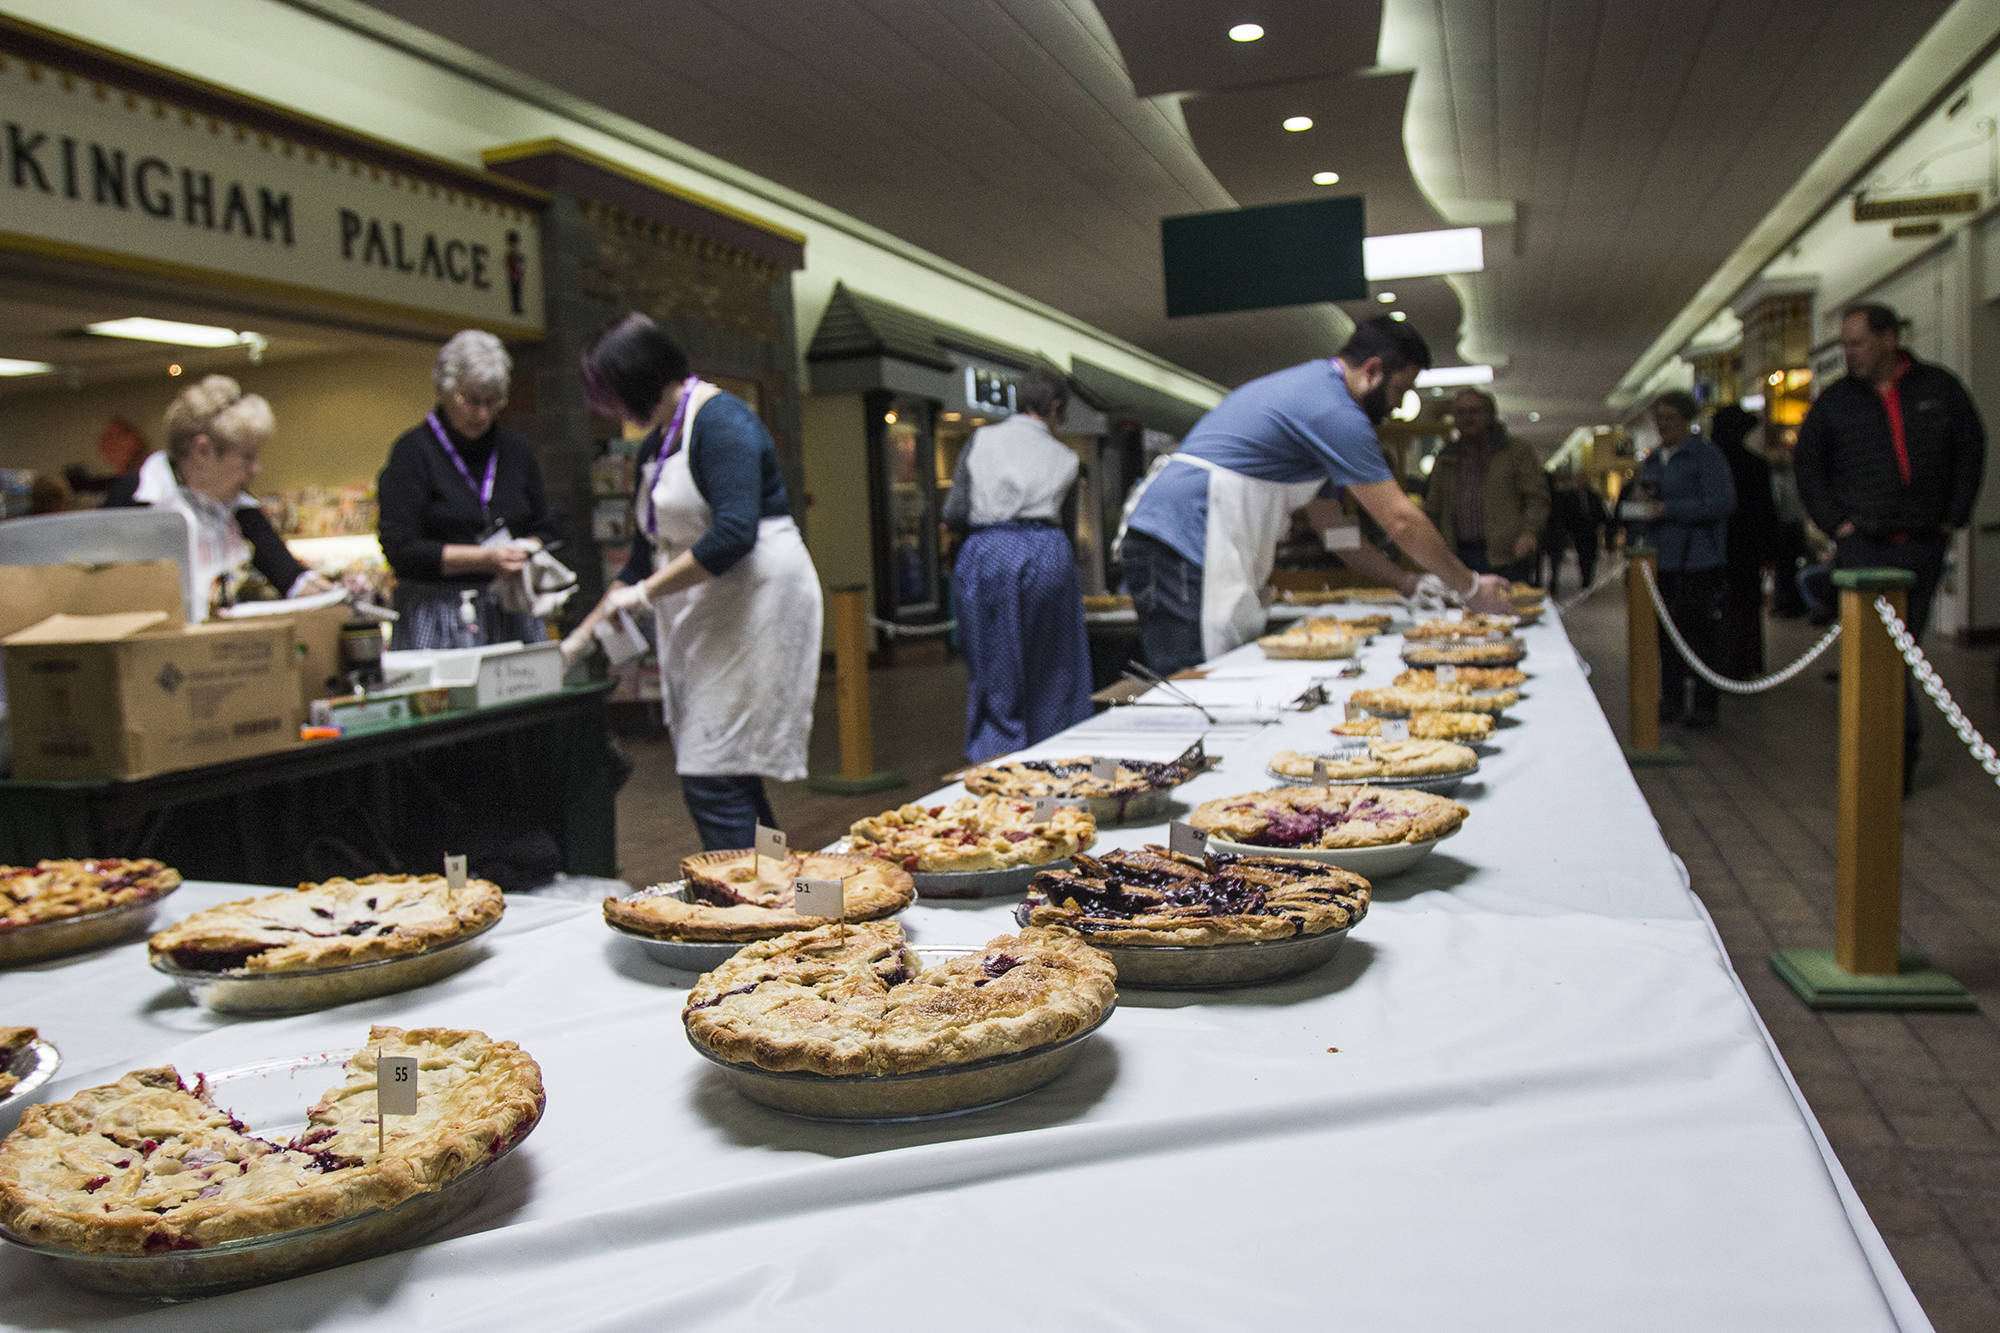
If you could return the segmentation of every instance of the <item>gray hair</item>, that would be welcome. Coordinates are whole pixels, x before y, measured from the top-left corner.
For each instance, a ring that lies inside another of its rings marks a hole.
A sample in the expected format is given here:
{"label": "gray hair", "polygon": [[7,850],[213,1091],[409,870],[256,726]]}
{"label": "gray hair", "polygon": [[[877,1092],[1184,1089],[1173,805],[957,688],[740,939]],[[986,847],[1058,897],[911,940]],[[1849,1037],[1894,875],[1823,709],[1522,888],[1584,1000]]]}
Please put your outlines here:
{"label": "gray hair", "polygon": [[469,329],[455,334],[442,347],[435,362],[433,376],[438,393],[442,396],[463,387],[474,387],[496,390],[504,395],[509,388],[512,366],[511,359],[500,339],[485,331]]}
{"label": "gray hair", "polygon": [[169,458],[177,462],[185,458],[195,438],[207,434],[213,443],[237,449],[262,445],[275,430],[275,418],[267,401],[259,395],[245,395],[236,379],[215,373],[186,388],[171,404],[164,417]]}

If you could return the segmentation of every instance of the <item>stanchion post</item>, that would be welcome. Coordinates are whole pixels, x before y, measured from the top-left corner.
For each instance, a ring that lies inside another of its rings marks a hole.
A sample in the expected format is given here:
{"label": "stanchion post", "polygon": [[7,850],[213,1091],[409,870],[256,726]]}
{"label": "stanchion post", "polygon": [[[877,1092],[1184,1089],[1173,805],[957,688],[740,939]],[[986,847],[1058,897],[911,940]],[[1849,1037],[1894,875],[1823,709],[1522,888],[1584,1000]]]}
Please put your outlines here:
{"label": "stanchion post", "polygon": [[1627,602],[1629,742],[1625,750],[1629,763],[1658,765],[1683,762],[1686,754],[1676,746],[1662,746],[1659,717],[1661,691],[1659,666],[1660,628],[1644,578],[1656,567],[1657,553],[1649,547],[1628,547],[1625,575]]}
{"label": "stanchion post", "polygon": [[1771,956],[1774,969],[1814,1008],[1965,1009],[1974,1007],[1973,997],[1953,979],[1900,952],[1900,922],[1905,686],[1906,664],[1874,607],[1877,596],[1887,600],[1900,620],[1906,613],[1907,591],[1915,577],[1902,569],[1837,570],[1832,576],[1840,597],[1841,665],[1837,799],[1835,948],[1831,950],[1783,950]]}
{"label": "stanchion post", "polygon": [[869,630],[865,583],[828,588],[833,628],[837,730],[841,770],[839,776],[820,776],[809,779],[809,788],[839,794],[856,794],[901,786],[906,781],[901,774],[874,770],[868,670]]}

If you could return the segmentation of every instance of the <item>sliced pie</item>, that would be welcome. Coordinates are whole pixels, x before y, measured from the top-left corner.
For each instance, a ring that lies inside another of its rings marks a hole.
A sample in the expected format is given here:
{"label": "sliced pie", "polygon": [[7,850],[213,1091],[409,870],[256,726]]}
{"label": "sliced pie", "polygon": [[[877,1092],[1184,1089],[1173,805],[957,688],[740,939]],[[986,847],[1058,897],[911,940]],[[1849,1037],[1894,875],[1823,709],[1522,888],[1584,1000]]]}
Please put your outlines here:
{"label": "sliced pie", "polygon": [[30,1027],[0,1027],[0,1097],[7,1095],[19,1082],[18,1076],[12,1072],[12,1066],[17,1057],[38,1039],[37,1029]]}
{"label": "sliced pie", "polygon": [[456,890],[441,876],[373,876],[357,880],[337,879],[205,909],[152,936],[148,948],[153,957],[182,970],[262,975],[307,972],[421,953],[456,942],[491,925],[504,911],[503,893],[495,884],[475,878]]}
{"label": "sliced pie", "polygon": [[849,833],[852,851],[879,858],[913,872],[938,873],[979,871],[1048,864],[1088,848],[1095,840],[1096,824],[1089,812],[1062,806],[1043,822],[1034,819],[1034,802],[996,796],[967,796],[939,805],[910,804],[854,823]]}
{"label": "sliced pie", "polygon": [[1069,927],[1097,945],[1193,947],[1258,942],[1321,934],[1353,925],[1367,913],[1371,887],[1364,878],[1333,866],[1284,857],[1221,856],[1191,857],[1151,845],[1139,850],[1112,851],[1102,857],[1078,856],[1074,869],[1045,871],[1035,877],[1028,898],[1016,911],[1022,925]]}
{"label": "sliced pie", "polygon": [[43,860],[31,867],[0,866],[0,932],[88,915],[165,896],[181,884],[179,873],[153,859],[100,859]]}
{"label": "sliced pie", "polygon": [[686,889],[679,894],[658,888],[622,898],[606,898],[602,904],[606,921],[618,928],[659,939],[724,942],[760,939],[829,923],[826,917],[800,917],[793,907],[795,879],[841,879],[848,922],[889,917],[909,906],[915,895],[910,873],[874,857],[820,852],[794,853],[781,861],[746,851],[716,851],[690,856],[681,862]]}
{"label": "sliced pie", "polygon": [[1198,830],[1235,843],[1278,848],[1325,849],[1370,847],[1433,841],[1455,831],[1470,813],[1466,805],[1422,791],[1364,786],[1336,787],[1300,786],[1259,792],[1208,801],[1196,808],[1189,822]]}

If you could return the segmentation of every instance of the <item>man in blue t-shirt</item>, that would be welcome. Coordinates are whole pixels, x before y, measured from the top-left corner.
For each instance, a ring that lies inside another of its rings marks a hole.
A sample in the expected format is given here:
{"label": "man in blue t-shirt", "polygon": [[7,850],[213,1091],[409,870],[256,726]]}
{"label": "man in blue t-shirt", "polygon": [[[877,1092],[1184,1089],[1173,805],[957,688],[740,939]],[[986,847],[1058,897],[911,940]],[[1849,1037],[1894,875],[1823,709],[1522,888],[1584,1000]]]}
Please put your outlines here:
{"label": "man in blue t-shirt", "polygon": [[[1428,346],[1413,328],[1385,316],[1359,324],[1337,358],[1304,363],[1244,384],[1204,416],[1147,483],[1130,515],[1121,552],[1127,586],[1134,598],[1144,654],[1153,670],[1168,675],[1231,649],[1263,632],[1265,613],[1259,594],[1271,574],[1276,544],[1292,514],[1329,483],[1347,488],[1401,550],[1480,610],[1502,614],[1511,608],[1506,580],[1477,575],[1459,560],[1424,514],[1404,494],[1381,451],[1375,429],[1431,362]],[[1370,546],[1340,553],[1341,560],[1364,577],[1410,594],[1419,578]]]}

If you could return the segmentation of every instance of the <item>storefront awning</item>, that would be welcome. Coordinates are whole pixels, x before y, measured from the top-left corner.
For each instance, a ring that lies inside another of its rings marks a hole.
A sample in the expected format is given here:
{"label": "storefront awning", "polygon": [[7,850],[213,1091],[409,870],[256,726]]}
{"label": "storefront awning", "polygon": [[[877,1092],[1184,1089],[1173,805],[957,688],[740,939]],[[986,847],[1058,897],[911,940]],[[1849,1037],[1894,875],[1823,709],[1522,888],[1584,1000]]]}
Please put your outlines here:
{"label": "storefront awning", "polygon": [[971,360],[1017,369],[1044,369],[1066,380],[1064,369],[1042,354],[1006,344],[909,309],[859,293],[839,283],[822,317],[805,356],[809,364],[888,358],[951,374]]}

